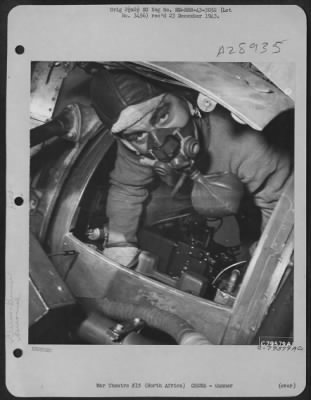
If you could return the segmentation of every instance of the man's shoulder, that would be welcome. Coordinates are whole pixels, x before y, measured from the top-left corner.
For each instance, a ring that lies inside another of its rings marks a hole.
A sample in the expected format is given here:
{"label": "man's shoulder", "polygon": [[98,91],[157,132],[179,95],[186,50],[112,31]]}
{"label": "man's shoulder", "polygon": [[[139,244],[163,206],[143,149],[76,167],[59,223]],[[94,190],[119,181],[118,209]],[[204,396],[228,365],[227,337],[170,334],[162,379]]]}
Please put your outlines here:
{"label": "man's shoulder", "polygon": [[224,140],[229,141],[238,146],[242,144],[257,145],[264,145],[264,140],[262,134],[249,126],[241,124],[235,121],[232,117],[229,111],[221,107],[216,107],[214,111],[209,114],[210,134],[217,140]]}

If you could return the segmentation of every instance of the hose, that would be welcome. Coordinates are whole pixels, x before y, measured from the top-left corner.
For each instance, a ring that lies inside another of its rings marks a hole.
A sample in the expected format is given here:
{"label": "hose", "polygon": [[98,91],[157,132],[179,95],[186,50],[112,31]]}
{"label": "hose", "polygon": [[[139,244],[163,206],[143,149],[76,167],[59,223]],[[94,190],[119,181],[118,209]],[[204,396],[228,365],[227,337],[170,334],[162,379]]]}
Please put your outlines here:
{"label": "hose", "polygon": [[[64,137],[69,134],[71,129],[73,129],[75,122],[75,116],[74,112],[75,108],[71,105],[66,106],[60,114],[52,120],[45,123],[30,130],[30,146],[33,147],[50,139],[54,137]],[[69,137],[66,138],[69,139]]]}
{"label": "hose", "polygon": [[126,320],[130,320],[134,318],[140,318],[145,321],[148,326],[158,329],[170,335],[179,345],[191,345],[195,344],[204,345],[209,345],[213,344],[200,333],[195,331],[193,327],[187,322],[173,313],[150,306],[124,303],[105,298],[103,299],[96,299],[96,308],[106,316],[113,319],[122,321]]}
{"label": "hose", "polygon": [[68,133],[69,129],[65,127],[61,119],[55,119],[53,120],[34,128],[30,130],[30,146],[33,147],[56,136],[60,137],[63,136]]}

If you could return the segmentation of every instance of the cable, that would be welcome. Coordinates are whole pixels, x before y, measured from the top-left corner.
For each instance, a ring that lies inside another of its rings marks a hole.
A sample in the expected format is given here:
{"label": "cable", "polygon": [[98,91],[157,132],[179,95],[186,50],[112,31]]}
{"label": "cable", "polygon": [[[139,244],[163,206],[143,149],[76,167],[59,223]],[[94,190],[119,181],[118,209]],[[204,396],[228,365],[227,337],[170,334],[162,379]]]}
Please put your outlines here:
{"label": "cable", "polygon": [[69,266],[63,277],[64,282],[66,282],[69,274],[75,265],[75,263],[80,253],[79,252],[75,252],[75,253],[72,260],[71,261]]}
{"label": "cable", "polygon": [[212,282],[212,285],[216,284],[215,283],[222,274],[228,270],[236,266],[247,262],[246,260],[242,260],[244,261],[240,261],[233,264],[225,268],[221,271],[218,274]]}
{"label": "cable", "polygon": [[180,219],[184,218],[192,214],[190,213],[192,212],[186,212],[186,213],[170,217],[164,218],[151,224],[150,226],[155,226],[160,224],[169,222]]}

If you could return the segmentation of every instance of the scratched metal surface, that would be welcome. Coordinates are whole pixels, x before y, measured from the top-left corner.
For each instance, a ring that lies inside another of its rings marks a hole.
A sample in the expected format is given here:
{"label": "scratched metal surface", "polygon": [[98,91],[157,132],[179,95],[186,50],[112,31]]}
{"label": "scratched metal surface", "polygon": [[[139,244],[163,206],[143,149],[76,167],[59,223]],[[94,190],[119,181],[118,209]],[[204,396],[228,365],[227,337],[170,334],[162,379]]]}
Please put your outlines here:
{"label": "scratched metal surface", "polygon": [[[124,268],[113,262],[108,260],[99,252],[89,247],[73,235],[70,231],[75,212],[80,201],[80,195],[83,187],[87,181],[86,176],[91,176],[94,166],[98,165],[96,158],[93,146],[90,151],[94,158],[84,157],[89,162],[81,168],[77,167],[67,183],[66,188],[59,200],[59,208],[50,230],[49,241],[51,252],[56,253],[68,250],[77,252],[78,256],[73,265],[71,265],[72,257],[55,257],[53,260],[58,271],[62,277],[66,277],[66,283],[76,298],[99,298],[104,296],[121,301],[142,304],[153,305],[165,310],[169,310],[184,318],[198,330],[204,334],[215,344],[220,343],[231,314],[231,310],[227,308],[169,287],[128,269]],[[95,142],[98,155],[102,157],[103,147],[99,146],[99,142],[104,143],[106,136],[102,136],[100,140]],[[75,188],[73,192],[72,188],[73,181]]]}
{"label": "scratched metal surface", "polygon": [[93,299],[107,297],[112,300],[141,305],[154,306],[160,309],[174,313],[189,322],[195,329],[203,334],[214,344],[220,344],[231,315],[232,309],[189,294],[168,286],[160,282],[155,281],[130,269],[125,268],[105,258],[102,254],[86,245],[69,233],[65,236],[63,250],[75,250],[79,255],[69,273],[67,274],[70,261],[63,257],[55,257],[55,266],[62,277],[67,275],[66,283],[75,297],[85,299]]}
{"label": "scratched metal surface", "polygon": [[72,67],[72,63],[39,62],[35,64],[31,82],[30,112],[31,120],[31,126],[32,128],[50,120],[52,118],[54,110],[56,104],[63,80],[67,75]]}
{"label": "scratched metal surface", "polygon": [[201,92],[232,112],[248,125],[257,130],[262,130],[271,120],[282,112],[294,107],[294,103],[292,99],[285,94],[276,86],[237,63],[215,63],[193,62],[144,62],[139,64],[149,67],[174,78]]}
{"label": "scratched metal surface", "polygon": [[250,344],[261,324],[277,291],[284,272],[289,263],[293,251],[294,239],[293,231],[294,221],[294,202],[293,198],[294,188],[294,181],[291,177],[262,235],[255,252],[244,277],[243,282],[232,311],[232,316],[228,325],[226,333],[224,337],[224,344]]}
{"label": "scratched metal surface", "polygon": [[205,335],[212,344],[220,344],[231,315],[230,309],[204,299],[178,290],[135,274],[128,274],[123,271],[119,270],[115,277],[112,281],[107,293],[108,298],[114,299],[128,303],[151,306],[173,313],[184,319],[194,327],[198,331]]}
{"label": "scratched metal surface", "polygon": [[261,71],[273,82],[286,94],[294,100],[295,100],[295,96],[296,86],[295,82],[296,74],[296,66],[294,62],[286,63],[259,62],[255,62],[254,65]]}
{"label": "scratched metal surface", "polygon": [[[75,300],[69,291],[67,287],[55,269],[52,263],[47,256],[36,238],[31,233],[29,242],[30,248],[29,273],[32,280],[30,283],[30,294],[29,323],[30,325],[35,322],[37,318],[48,312],[49,308],[53,308],[62,306],[75,304]],[[36,284],[36,292],[40,294],[42,301],[38,301],[33,284]]]}

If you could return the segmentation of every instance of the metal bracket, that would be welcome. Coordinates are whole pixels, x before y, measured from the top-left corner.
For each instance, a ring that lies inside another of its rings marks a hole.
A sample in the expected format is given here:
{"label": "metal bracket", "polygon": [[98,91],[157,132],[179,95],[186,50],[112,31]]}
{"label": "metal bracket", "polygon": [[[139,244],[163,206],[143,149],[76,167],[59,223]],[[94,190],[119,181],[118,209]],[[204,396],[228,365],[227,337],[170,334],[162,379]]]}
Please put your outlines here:
{"label": "metal bracket", "polygon": [[123,340],[127,335],[133,332],[137,332],[137,333],[145,326],[145,322],[142,319],[138,318],[134,318],[134,319],[124,323],[123,324],[119,323],[112,328],[110,329],[110,333],[112,342],[119,342]]}

